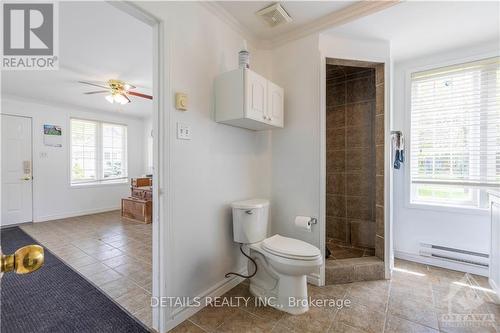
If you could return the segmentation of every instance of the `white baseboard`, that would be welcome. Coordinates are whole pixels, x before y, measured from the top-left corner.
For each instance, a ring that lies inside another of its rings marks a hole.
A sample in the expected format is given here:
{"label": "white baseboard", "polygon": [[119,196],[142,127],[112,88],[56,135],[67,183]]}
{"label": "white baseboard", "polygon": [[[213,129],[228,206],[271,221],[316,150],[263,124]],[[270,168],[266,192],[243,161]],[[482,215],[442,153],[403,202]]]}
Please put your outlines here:
{"label": "white baseboard", "polygon": [[[222,280],[217,283],[197,296],[201,298],[210,297],[217,297],[221,296],[236,286],[244,280],[243,278],[235,276],[235,277]],[[167,331],[171,330],[178,325],[199,311],[203,309],[203,307],[192,307],[187,306],[178,308],[173,311],[172,318],[166,323]],[[247,268],[245,267],[238,271],[239,274],[246,275],[247,273]]]}
{"label": "white baseboard", "polygon": [[34,223],[54,220],[74,217],[87,215],[100,213],[118,210],[122,208],[119,206],[114,206],[112,207],[100,208],[96,209],[92,209],[77,211],[58,214],[34,217],[33,220]]}
{"label": "white baseboard", "polygon": [[417,254],[408,253],[399,251],[394,251],[395,258],[411,261],[428,265],[469,273],[483,276],[487,277],[489,276],[489,272],[488,268],[479,267],[474,265],[470,265],[465,263],[461,263],[450,261],[445,259],[441,259],[421,256]]}

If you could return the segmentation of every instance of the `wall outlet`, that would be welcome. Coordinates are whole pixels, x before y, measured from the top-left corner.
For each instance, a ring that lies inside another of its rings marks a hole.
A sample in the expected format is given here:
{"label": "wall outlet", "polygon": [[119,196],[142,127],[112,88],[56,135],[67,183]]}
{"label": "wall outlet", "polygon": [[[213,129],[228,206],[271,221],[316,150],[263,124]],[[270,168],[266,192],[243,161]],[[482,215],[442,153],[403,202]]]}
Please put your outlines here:
{"label": "wall outlet", "polygon": [[191,130],[190,126],[184,123],[177,122],[177,138],[181,140],[191,140]]}

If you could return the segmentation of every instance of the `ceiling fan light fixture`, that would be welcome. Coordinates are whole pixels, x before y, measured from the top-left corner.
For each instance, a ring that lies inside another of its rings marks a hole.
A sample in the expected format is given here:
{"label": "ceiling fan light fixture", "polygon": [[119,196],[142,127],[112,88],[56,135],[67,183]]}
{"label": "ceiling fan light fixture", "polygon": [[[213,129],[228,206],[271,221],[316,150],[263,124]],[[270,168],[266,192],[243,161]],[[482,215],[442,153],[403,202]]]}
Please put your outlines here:
{"label": "ceiling fan light fixture", "polygon": [[121,93],[112,93],[112,94],[105,96],[106,100],[110,103],[112,104],[117,103],[123,105],[127,104],[131,101],[128,98]]}
{"label": "ceiling fan light fixture", "polygon": [[106,95],[105,98],[108,102],[112,104],[114,103],[114,99],[113,95],[109,94],[111,95]]}
{"label": "ceiling fan light fixture", "polygon": [[130,102],[122,93],[118,93],[114,95],[114,101],[122,105],[124,105]]}

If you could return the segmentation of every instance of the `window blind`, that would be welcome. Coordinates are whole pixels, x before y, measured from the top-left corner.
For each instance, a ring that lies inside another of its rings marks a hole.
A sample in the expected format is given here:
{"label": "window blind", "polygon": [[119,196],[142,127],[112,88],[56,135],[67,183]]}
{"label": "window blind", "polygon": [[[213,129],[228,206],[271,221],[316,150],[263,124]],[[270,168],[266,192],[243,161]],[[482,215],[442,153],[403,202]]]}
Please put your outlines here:
{"label": "window blind", "polygon": [[414,184],[458,185],[476,187],[500,187],[500,56],[483,60],[414,73],[411,77],[411,144],[410,149],[411,181]]}

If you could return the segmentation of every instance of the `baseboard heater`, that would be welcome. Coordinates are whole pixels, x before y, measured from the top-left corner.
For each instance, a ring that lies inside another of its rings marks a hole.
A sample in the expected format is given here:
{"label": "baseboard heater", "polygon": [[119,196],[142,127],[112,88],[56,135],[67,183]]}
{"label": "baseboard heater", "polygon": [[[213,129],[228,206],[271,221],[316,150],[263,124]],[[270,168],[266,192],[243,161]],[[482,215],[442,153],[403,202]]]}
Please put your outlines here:
{"label": "baseboard heater", "polygon": [[463,264],[467,264],[485,268],[489,267],[489,255],[487,254],[481,253],[460,249],[442,246],[434,244],[426,243],[420,243],[420,249],[419,253],[421,256],[447,260],[450,261]]}

